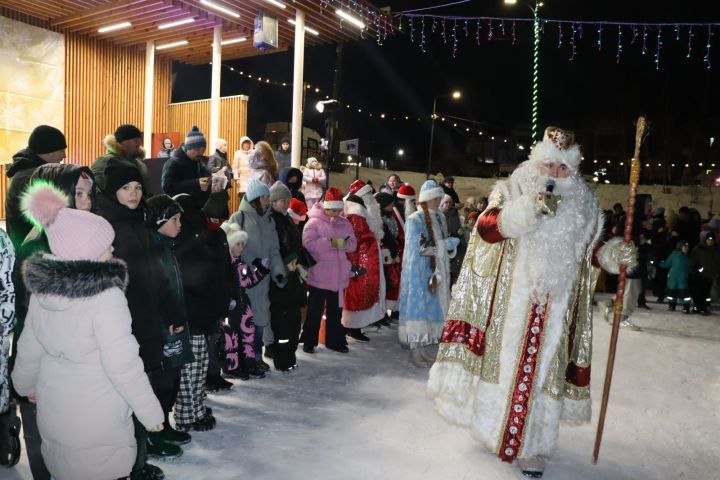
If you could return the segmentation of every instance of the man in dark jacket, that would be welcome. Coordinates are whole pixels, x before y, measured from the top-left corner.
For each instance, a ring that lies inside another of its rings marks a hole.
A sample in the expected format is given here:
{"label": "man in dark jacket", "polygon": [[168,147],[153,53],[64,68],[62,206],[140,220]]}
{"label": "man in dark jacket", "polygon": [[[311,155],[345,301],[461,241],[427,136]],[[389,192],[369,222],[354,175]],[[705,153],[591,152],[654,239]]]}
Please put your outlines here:
{"label": "man in dark jacket", "polygon": [[13,163],[8,168],[6,173],[10,181],[6,196],[6,229],[14,248],[18,251],[24,239],[32,228],[31,224],[22,214],[20,210],[20,196],[25,189],[33,173],[38,167],[47,163],[60,163],[66,156],[66,150],[67,146],[64,134],[56,128],[48,125],[40,125],[33,130],[28,141],[28,147],[17,152],[13,157]]}
{"label": "man in dark jacket", "polygon": [[106,149],[106,153],[97,158],[92,164],[91,169],[94,175],[99,189],[103,192],[106,186],[105,171],[108,163],[111,159],[115,159],[115,164],[123,164],[129,166],[133,166],[139,170],[142,179],[143,193],[146,198],[150,196],[149,186],[150,186],[148,170],[143,160],[145,156],[145,152],[142,146],[142,133],[136,126],[129,124],[124,124],[117,127],[114,133],[108,135],[102,140]]}
{"label": "man in dark jacket", "polygon": [[211,173],[201,161],[202,157],[207,145],[206,139],[197,126],[193,126],[186,136],[184,144],[174,152],[173,157],[163,165],[161,182],[163,191],[168,195],[173,196],[185,193],[191,195],[194,199],[198,208],[202,207],[208,199],[211,191]]}
{"label": "man in dark jacket", "polygon": [[279,146],[275,154],[276,160],[278,164],[278,169],[280,169],[291,166],[291,145],[289,137],[283,137]]}

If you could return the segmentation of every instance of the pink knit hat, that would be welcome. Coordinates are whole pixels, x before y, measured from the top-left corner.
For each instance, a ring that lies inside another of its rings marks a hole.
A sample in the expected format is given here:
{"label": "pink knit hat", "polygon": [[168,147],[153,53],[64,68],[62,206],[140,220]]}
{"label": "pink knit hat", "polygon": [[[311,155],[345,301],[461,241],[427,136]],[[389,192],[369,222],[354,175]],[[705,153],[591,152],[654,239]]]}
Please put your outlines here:
{"label": "pink knit hat", "polygon": [[69,208],[69,198],[62,192],[47,182],[36,181],[21,195],[21,208],[25,217],[37,227],[45,231],[52,254],[60,258],[72,260],[98,260],[113,243],[115,235],[114,230],[107,220],[92,213]]}

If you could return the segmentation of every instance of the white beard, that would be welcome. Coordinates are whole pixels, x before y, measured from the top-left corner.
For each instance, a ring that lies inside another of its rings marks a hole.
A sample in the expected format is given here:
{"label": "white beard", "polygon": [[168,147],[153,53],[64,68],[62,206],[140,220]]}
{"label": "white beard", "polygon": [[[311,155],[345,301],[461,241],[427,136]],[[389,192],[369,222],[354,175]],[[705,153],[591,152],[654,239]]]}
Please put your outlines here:
{"label": "white beard", "polygon": [[380,242],[384,236],[383,223],[380,206],[371,193],[367,193],[361,197],[364,203],[368,213],[367,220],[369,226],[375,237]]}
{"label": "white beard", "polygon": [[[545,303],[548,293],[553,298],[558,298],[570,288],[576,280],[579,264],[594,233],[597,220],[597,204],[593,194],[579,176],[572,175],[566,178],[555,179],[554,195],[563,195],[555,216],[545,216],[536,231],[520,237],[520,245],[531,252],[526,267],[526,272],[532,283],[531,295],[534,302]],[[541,192],[545,190],[548,176],[537,175],[537,166],[525,162],[511,176],[510,183],[524,192]]]}
{"label": "white beard", "polygon": [[414,199],[409,198],[404,200],[404,218],[407,220],[417,209],[416,203]]}

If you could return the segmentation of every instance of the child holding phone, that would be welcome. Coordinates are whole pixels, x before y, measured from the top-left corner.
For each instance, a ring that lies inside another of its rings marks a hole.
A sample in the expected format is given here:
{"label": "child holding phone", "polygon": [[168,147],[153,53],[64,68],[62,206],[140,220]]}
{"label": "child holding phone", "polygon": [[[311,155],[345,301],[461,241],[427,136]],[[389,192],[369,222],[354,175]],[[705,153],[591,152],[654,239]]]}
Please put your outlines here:
{"label": "child holding phone", "polygon": [[326,345],[328,349],[343,353],[349,352],[341,319],[344,291],[348,285],[351,273],[351,264],[346,255],[355,251],[357,244],[350,222],[341,215],[344,208],[343,195],[339,189],[331,187],[326,192],[322,202],[317,202],[308,214],[309,219],[303,231],[303,245],[317,262],[309,270],[307,283],[309,287],[308,308],[307,318],[303,328],[304,352],[313,354],[318,343],[318,334],[324,307],[326,310]]}

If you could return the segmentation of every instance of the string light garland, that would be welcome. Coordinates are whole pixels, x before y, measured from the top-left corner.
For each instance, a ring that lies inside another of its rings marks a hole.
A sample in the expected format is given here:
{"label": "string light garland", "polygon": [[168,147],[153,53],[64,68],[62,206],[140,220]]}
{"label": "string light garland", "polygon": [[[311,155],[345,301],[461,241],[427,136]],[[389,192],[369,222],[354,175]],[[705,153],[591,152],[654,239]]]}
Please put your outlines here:
{"label": "string light garland", "polygon": [[[570,50],[569,61],[575,60],[578,52],[578,42],[583,39],[584,27],[594,27],[596,34],[596,50],[602,53],[604,45],[604,30],[610,26],[617,27],[617,47],[615,51],[616,63],[620,63],[625,52],[623,30],[628,29],[633,33],[628,45],[636,45],[642,30],[641,54],[647,56],[651,53],[656,69],[660,70],[663,45],[662,30],[672,28],[678,42],[684,31],[688,31],[688,51],[687,58],[691,58],[695,33],[694,29],[701,28],[706,30],[705,54],[703,58],[706,68],[711,68],[710,53],[714,36],[713,27],[720,27],[720,22],[710,23],[636,23],[609,21],[539,19],[538,23],[540,34],[544,35],[546,26],[555,28],[558,34],[557,47],[561,48],[568,44]],[[508,36],[506,23],[511,22],[510,34],[513,46],[517,45],[520,38],[520,31],[518,27],[534,22],[534,18],[444,16],[401,12],[392,14],[395,20],[389,22],[387,28],[391,28],[394,22],[404,28],[403,24],[407,22],[410,33],[409,38],[413,45],[417,41],[416,21],[422,30],[419,46],[423,52],[427,51],[428,42],[439,36],[443,45],[448,45],[452,57],[456,58],[462,46],[462,35],[457,32],[457,28],[463,28],[465,38],[470,37],[470,26],[474,21],[474,44],[481,46],[481,38],[484,22],[487,29],[486,37],[489,42]],[[658,34],[652,47],[649,38],[651,31]],[[431,22],[432,26],[431,31],[425,32],[424,27],[426,22]],[[570,40],[566,42],[566,33]],[[452,41],[448,41],[449,34]],[[535,34],[533,26],[531,31]]]}
{"label": "string light garland", "polygon": [[[363,115],[370,119],[374,119],[380,121],[395,121],[420,123],[422,124],[429,123],[430,118],[424,119],[428,121],[423,123],[423,118],[408,113],[392,114],[385,112],[374,112],[367,108],[349,103],[345,103],[345,108],[348,112]],[[453,124],[453,128],[463,129],[465,133],[482,136],[490,125],[488,124],[458,117],[438,114],[439,119],[444,123],[448,119],[455,120]],[[292,88],[292,82],[286,82],[275,80],[255,74],[247,72],[226,64],[221,64],[225,69],[246,79],[254,81],[259,85],[275,87],[287,87]],[[305,89],[308,94],[327,99],[331,98],[321,88],[310,84],[305,84]],[[492,129],[499,130],[503,130],[496,126]],[[501,141],[504,138],[498,137]]]}

